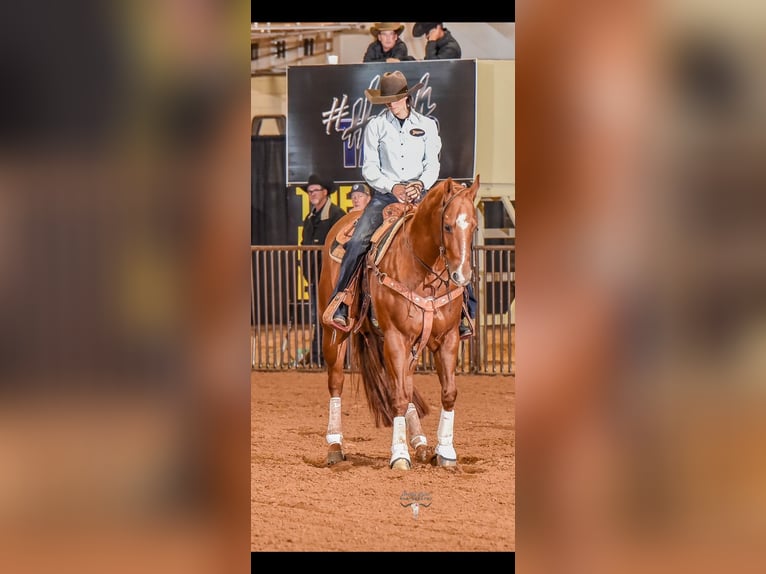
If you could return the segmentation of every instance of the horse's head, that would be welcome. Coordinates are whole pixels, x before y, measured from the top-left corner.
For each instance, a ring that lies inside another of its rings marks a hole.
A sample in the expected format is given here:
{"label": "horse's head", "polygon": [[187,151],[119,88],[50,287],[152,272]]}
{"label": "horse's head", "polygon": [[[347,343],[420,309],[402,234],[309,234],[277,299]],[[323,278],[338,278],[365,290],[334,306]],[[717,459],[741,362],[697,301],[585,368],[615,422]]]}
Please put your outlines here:
{"label": "horse's head", "polygon": [[445,186],[441,206],[441,250],[446,263],[449,279],[458,286],[464,286],[470,282],[472,277],[471,256],[473,237],[478,224],[476,209],[474,203],[479,184],[478,174],[471,187],[455,182],[450,178],[442,182]]}

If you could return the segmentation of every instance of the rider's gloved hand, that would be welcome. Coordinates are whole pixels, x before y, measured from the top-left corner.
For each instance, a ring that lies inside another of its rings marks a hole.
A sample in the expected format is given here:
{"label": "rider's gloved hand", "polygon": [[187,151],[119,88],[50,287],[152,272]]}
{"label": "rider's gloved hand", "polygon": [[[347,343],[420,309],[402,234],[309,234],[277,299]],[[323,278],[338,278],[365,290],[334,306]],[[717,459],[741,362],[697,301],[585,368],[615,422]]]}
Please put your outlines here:
{"label": "rider's gloved hand", "polygon": [[403,183],[398,183],[393,186],[392,191],[393,195],[401,202],[404,203],[407,199],[407,186]]}
{"label": "rider's gloved hand", "polygon": [[407,182],[405,190],[407,201],[414,203],[419,201],[423,193],[424,187],[422,182],[418,180],[413,180],[415,181]]}

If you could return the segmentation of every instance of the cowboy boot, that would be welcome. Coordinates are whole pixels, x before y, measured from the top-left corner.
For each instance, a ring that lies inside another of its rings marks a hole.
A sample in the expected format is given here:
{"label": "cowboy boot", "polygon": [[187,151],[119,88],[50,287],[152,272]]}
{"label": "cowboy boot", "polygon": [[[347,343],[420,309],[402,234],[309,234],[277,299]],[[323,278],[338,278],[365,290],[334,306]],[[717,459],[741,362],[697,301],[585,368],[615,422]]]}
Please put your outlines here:
{"label": "cowboy boot", "polygon": [[332,318],[333,323],[343,327],[346,327],[348,323],[348,307],[346,303],[340,303],[337,309]]}

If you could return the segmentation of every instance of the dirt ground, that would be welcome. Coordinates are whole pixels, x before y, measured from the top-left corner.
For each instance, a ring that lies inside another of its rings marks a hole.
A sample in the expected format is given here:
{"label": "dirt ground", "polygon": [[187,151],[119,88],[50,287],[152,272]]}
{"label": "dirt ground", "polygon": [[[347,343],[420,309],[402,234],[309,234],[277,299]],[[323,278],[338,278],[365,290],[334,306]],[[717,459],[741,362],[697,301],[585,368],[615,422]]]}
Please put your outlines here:
{"label": "dirt ground", "polygon": [[[450,469],[415,463],[409,472],[389,469],[391,428],[376,428],[356,375],[347,374],[342,402],[342,422],[347,460],[330,467],[326,466],[326,433],[329,399],[324,373],[286,372],[253,372],[251,376],[251,551],[515,551],[515,377],[457,375],[458,395],[455,410],[454,443],[458,456],[458,467]],[[435,374],[415,375],[415,384],[428,401],[432,413],[421,421],[430,446],[435,444],[440,407],[438,378]]]}

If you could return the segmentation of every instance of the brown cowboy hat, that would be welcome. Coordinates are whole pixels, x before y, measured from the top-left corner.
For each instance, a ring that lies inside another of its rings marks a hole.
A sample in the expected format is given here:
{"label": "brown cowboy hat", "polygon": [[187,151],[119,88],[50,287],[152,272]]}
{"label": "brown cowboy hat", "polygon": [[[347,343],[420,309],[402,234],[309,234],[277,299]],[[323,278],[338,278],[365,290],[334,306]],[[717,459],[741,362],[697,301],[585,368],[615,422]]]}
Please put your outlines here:
{"label": "brown cowboy hat", "polygon": [[423,82],[418,83],[410,89],[408,89],[406,78],[402,72],[398,71],[384,73],[381,79],[379,90],[369,89],[365,89],[365,95],[369,102],[373,104],[385,104],[397,101],[412,94],[424,86]]}
{"label": "brown cowboy hat", "polygon": [[378,33],[382,31],[394,31],[400,36],[405,26],[398,22],[377,22],[370,28],[370,32],[373,37],[377,37]]}

